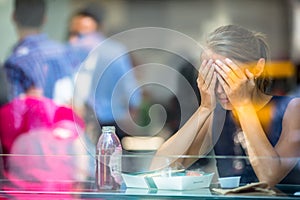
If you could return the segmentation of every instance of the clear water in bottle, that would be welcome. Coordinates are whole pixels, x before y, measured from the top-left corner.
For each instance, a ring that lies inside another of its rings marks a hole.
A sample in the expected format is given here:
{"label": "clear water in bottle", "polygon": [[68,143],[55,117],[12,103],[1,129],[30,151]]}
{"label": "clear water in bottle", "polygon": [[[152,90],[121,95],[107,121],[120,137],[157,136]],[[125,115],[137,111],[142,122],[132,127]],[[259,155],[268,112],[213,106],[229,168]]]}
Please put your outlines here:
{"label": "clear water in bottle", "polygon": [[121,163],[122,147],[120,141],[115,132],[115,126],[103,126],[102,129],[102,133],[98,141],[96,149],[96,182],[98,189],[118,189],[122,181],[121,176]]}

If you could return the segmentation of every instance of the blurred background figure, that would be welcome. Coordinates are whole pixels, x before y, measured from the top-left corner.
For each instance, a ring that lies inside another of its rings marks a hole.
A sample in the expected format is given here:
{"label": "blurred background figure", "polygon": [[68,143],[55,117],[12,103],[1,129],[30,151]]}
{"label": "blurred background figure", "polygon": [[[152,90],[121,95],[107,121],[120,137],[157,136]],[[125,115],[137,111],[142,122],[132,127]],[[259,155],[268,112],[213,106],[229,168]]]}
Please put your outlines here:
{"label": "blurred background figure", "polygon": [[69,27],[68,39],[71,45],[75,47],[80,47],[84,49],[89,52],[103,41],[105,38],[101,31],[102,25],[104,18],[104,11],[103,7],[99,6],[99,5],[95,3],[87,6],[87,7],[77,10],[71,17]]}
{"label": "blurred background figure", "polygon": [[45,97],[37,90],[32,89],[27,91],[23,96],[14,98],[14,99],[0,108],[0,138],[2,145],[3,153],[11,156],[4,157],[3,164],[5,179],[8,179],[12,185],[3,185],[4,190],[18,189],[25,190],[31,190],[38,189],[42,191],[49,190],[72,190],[76,181],[83,181],[89,179],[94,176],[89,165],[91,157],[82,144],[82,140],[84,132],[84,121],[69,107],[58,105],[51,99]]}
{"label": "blurred background figure", "polygon": [[[45,20],[46,4],[44,0],[15,0],[14,5],[13,17],[18,33],[19,39],[12,52],[1,68],[1,87],[8,89],[8,96],[2,88],[0,93],[4,93],[3,104],[1,97],[0,118],[0,138],[3,154],[10,154],[4,160],[3,165],[5,178],[11,181],[11,185],[2,185],[3,189],[42,190],[67,190],[72,189],[74,182],[86,180],[94,176],[89,166],[91,158],[82,142],[84,138],[85,125],[83,121],[69,105],[73,94],[73,66],[72,54],[66,46],[50,39],[41,30]],[[7,76],[8,88],[2,82],[6,83]],[[23,154],[19,158],[16,154]],[[6,71],[4,75],[2,69]]]}
{"label": "blurred background figure", "polygon": [[[92,139],[96,144],[100,131],[98,121],[100,126],[111,125],[116,126],[116,132],[120,140],[125,136],[129,134],[119,125],[122,124],[128,127],[131,123],[127,120],[131,117],[127,115],[128,110],[133,117],[136,114],[141,102],[141,95],[138,90],[133,94],[134,90],[137,86],[136,78],[132,68],[132,62],[125,46],[109,38],[106,38],[102,31],[104,12],[103,8],[98,4],[90,4],[74,13],[70,19],[69,34],[69,40],[70,44],[79,55],[83,62],[81,66],[78,70],[78,77],[75,84],[76,96],[76,100],[82,99],[85,109],[85,117],[87,124],[92,126]],[[79,78],[84,76],[84,80]]]}
{"label": "blurred background figure", "polygon": [[[42,27],[45,21],[46,9],[46,3],[42,0],[15,0],[14,4],[13,19],[18,35],[18,41],[4,65],[10,85],[9,92],[10,99],[14,98],[23,93],[31,86],[33,85],[39,89],[47,97],[53,99],[59,103],[70,103],[72,95],[72,62],[66,47],[59,43],[48,38],[47,35],[41,32]],[[59,81],[59,87],[56,86],[58,79]]]}

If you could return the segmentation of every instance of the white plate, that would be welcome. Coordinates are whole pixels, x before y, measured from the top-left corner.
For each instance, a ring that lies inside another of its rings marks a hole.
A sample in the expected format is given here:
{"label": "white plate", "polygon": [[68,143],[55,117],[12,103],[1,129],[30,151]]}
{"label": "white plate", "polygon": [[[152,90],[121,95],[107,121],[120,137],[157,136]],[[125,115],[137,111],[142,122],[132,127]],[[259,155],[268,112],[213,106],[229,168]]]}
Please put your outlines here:
{"label": "white plate", "polygon": [[153,180],[157,188],[157,189],[170,190],[193,190],[201,188],[207,188],[210,186],[214,173],[208,173],[210,174],[205,174],[201,176],[183,176],[163,177],[153,177]]}
{"label": "white plate", "polygon": [[133,188],[147,188],[147,189],[149,188],[148,185],[147,181],[143,175],[136,175],[124,174],[123,172],[122,177],[126,185],[126,187]]}
{"label": "white plate", "polygon": [[153,188],[151,189],[172,190],[193,190],[201,188],[207,188],[210,186],[214,173],[208,173],[210,174],[206,174],[199,176],[179,176],[163,177],[159,176],[155,177],[149,177],[142,175],[121,174],[126,185],[126,187],[131,188],[143,188],[147,189]]}

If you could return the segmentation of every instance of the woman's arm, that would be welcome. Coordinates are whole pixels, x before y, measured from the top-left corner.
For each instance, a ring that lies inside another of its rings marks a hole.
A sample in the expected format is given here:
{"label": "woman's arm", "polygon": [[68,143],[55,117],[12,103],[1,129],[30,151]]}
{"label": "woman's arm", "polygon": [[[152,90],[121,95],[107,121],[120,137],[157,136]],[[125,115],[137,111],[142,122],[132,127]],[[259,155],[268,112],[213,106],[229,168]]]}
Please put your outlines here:
{"label": "woman's arm", "polygon": [[277,144],[274,148],[270,143],[266,135],[256,114],[254,107],[250,105],[242,107],[236,109],[244,134],[246,140],[247,150],[251,164],[259,180],[267,182],[271,185],[275,185],[283,179],[296,164],[300,155],[300,116],[299,112],[300,108],[300,99],[295,97],[289,104],[284,115],[282,125],[282,132]]}
{"label": "woman's arm", "polygon": [[[209,129],[213,116],[213,112],[216,106],[216,101],[215,97],[214,90],[216,83],[216,74],[214,70],[213,64],[213,60],[204,60],[203,61],[200,67],[197,82],[201,97],[201,106],[197,110],[181,129],[176,133],[161,146],[158,150],[151,164],[150,169],[159,169],[165,167],[178,159],[178,156],[184,155],[187,153],[189,155],[197,155],[206,151],[201,149],[201,152],[200,151],[201,146],[204,140],[207,141],[206,137],[208,136]],[[184,162],[184,160],[179,160],[184,163],[188,165],[194,160],[189,160],[189,162]]]}
{"label": "woman's arm", "polygon": [[[150,170],[154,170],[163,168],[177,160],[179,156],[187,154],[188,155],[197,155],[200,153],[200,149],[202,145],[204,140],[208,142],[208,135],[209,129],[209,125],[212,119],[213,111],[206,108],[200,106],[197,110],[181,129],[165,142],[157,151],[153,160],[151,164]],[[192,160],[188,161],[187,165],[191,164]],[[204,148],[201,152],[205,152]]]}
{"label": "woman's arm", "polygon": [[[292,99],[286,110],[283,118],[281,135],[278,142],[275,147],[272,146],[265,133],[256,112],[256,107],[259,106],[258,99],[262,102],[267,103],[271,97],[264,94],[257,89],[254,82],[254,75],[246,68],[244,73],[241,68],[234,63],[230,59],[225,59],[225,63],[220,61],[216,61],[218,65],[216,69],[218,73],[218,79],[238,116],[245,138],[247,150],[250,162],[259,180],[266,182],[271,186],[275,185],[283,179],[295,165],[298,159],[296,159],[300,154],[300,116],[299,112],[300,106],[300,99],[298,98]],[[264,59],[259,59],[256,69],[263,69],[264,64]]]}

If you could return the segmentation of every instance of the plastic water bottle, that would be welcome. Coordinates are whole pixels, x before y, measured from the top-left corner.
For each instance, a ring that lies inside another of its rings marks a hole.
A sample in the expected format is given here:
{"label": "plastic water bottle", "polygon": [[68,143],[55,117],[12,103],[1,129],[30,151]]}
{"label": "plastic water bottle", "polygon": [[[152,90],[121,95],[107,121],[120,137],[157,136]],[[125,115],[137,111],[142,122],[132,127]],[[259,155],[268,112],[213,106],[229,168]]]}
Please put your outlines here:
{"label": "plastic water bottle", "polygon": [[98,141],[96,148],[96,157],[97,155],[96,164],[96,182],[98,189],[102,190],[103,189],[118,189],[122,181],[121,174],[122,151],[122,147],[120,141],[115,132],[115,126],[102,126],[102,133]]}

